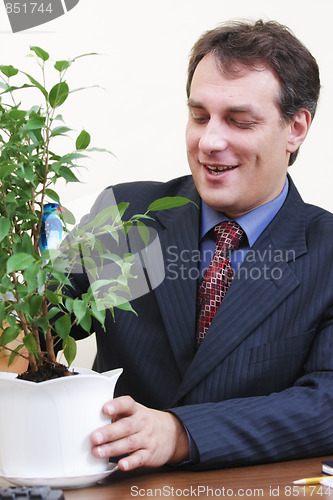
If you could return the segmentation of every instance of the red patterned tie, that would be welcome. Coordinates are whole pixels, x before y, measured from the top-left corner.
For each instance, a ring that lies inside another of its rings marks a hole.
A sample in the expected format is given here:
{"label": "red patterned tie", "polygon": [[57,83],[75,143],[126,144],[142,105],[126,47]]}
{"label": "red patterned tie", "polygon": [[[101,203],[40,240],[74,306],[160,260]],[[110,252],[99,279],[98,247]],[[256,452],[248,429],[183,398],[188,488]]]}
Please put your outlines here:
{"label": "red patterned tie", "polygon": [[242,238],[246,235],[241,227],[234,221],[225,221],[214,227],[217,241],[214,255],[207,270],[201,281],[197,296],[197,344],[200,345],[214,317],[216,312],[224,297],[234,277],[234,273],[228,256],[230,251],[238,248]]}

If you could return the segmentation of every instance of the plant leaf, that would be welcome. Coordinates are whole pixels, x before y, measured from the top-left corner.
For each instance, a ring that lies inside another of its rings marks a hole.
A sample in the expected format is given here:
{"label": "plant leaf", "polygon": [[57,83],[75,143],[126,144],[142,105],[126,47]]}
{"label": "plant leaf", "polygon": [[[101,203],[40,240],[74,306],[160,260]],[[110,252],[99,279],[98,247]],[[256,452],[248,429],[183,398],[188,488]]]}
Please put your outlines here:
{"label": "plant leaf", "polygon": [[85,225],[83,229],[86,231],[91,228],[95,228],[104,225],[109,219],[113,220],[120,219],[119,211],[117,207],[113,206],[109,206],[99,212],[96,216],[89,224]]}
{"label": "plant leaf", "polygon": [[72,61],[70,60],[62,60],[60,61],[56,61],[55,65],[54,63],[54,67],[57,71],[61,72],[68,68],[71,65]]}
{"label": "plant leaf", "polygon": [[59,196],[55,191],[48,188],[46,189],[45,190],[45,195],[54,201],[58,203],[60,203],[60,200]]}
{"label": "plant leaf", "polygon": [[91,328],[92,322],[91,317],[90,310],[87,310],[86,314],[84,316],[79,322],[80,326],[86,331],[89,333],[91,332]]}
{"label": "plant leaf", "polygon": [[14,271],[23,270],[32,265],[35,261],[34,257],[31,255],[23,252],[19,252],[15,254],[14,254],[8,259],[7,264],[7,272],[10,273]]}
{"label": "plant leaf", "polygon": [[42,92],[46,99],[48,99],[48,93],[46,89],[34,78],[31,75],[27,74],[29,73],[21,72],[26,75],[33,85],[37,88]]}
{"label": "plant leaf", "polygon": [[37,354],[37,344],[33,334],[31,333],[28,334],[23,337],[23,342],[28,351],[35,355]]}
{"label": "plant leaf", "polygon": [[0,336],[0,346],[4,346],[16,339],[20,332],[20,330],[15,326],[10,326],[6,328],[5,328]]}
{"label": "plant leaf", "polygon": [[99,53],[93,52],[89,53],[81,54],[77,56],[73,59],[73,62],[80,58],[81,58],[94,55],[99,55]]}
{"label": "plant leaf", "polygon": [[0,324],[1,326],[3,322],[5,317],[5,303],[2,299],[2,301],[0,301]]}
{"label": "plant leaf", "polygon": [[76,341],[71,337],[69,335],[67,339],[63,341],[63,350],[65,358],[69,366],[71,365],[75,358],[77,350],[76,343]]}
{"label": "plant leaf", "polygon": [[149,230],[143,222],[139,221],[137,221],[137,228],[141,238],[143,241],[146,249],[147,245],[148,246],[150,239],[150,232]]}
{"label": "plant leaf", "polygon": [[7,165],[0,166],[0,179],[3,180],[9,175],[16,169],[16,165],[9,164]]}
{"label": "plant leaf", "polygon": [[4,238],[9,232],[10,230],[10,223],[9,219],[2,217],[0,219],[0,243]]}
{"label": "plant leaf", "polygon": [[68,132],[71,130],[69,127],[65,126],[58,126],[53,129],[51,133],[51,137],[53,137],[66,134]]}
{"label": "plant leaf", "polygon": [[68,209],[65,206],[64,208],[64,212],[62,215],[62,217],[65,223],[69,224],[74,225],[76,221],[74,214]]}
{"label": "plant leaf", "polygon": [[43,330],[44,335],[46,335],[47,331],[49,327],[49,324],[46,318],[40,317],[34,319],[34,323],[39,329]]}
{"label": "plant leaf", "polygon": [[33,295],[29,301],[29,313],[32,318],[36,315],[37,315],[40,310],[43,298],[41,295]]}
{"label": "plant leaf", "polygon": [[69,88],[66,82],[60,82],[55,85],[52,88],[48,96],[51,107],[54,108],[58,107],[67,99],[69,92]]}
{"label": "plant leaf", "polygon": [[47,319],[50,321],[53,317],[60,313],[61,313],[61,309],[59,309],[59,308],[55,306],[50,308],[47,315]]}
{"label": "plant leaf", "polygon": [[188,198],[176,196],[174,197],[166,197],[158,199],[151,203],[148,208],[147,212],[152,211],[156,211],[173,208],[178,207],[185,205],[191,201]]}
{"label": "plant leaf", "polygon": [[101,280],[97,280],[91,283],[90,288],[92,292],[93,293],[99,289],[100,288],[105,286],[110,285],[110,280],[108,279],[99,279]]}
{"label": "plant leaf", "polygon": [[1,65],[0,67],[0,71],[6,76],[9,78],[9,77],[14,76],[18,73],[18,69],[15,68],[11,65]]}
{"label": "plant leaf", "polygon": [[79,322],[82,320],[85,315],[87,311],[87,305],[85,301],[78,299],[76,299],[73,304],[73,311]]}
{"label": "plant leaf", "polygon": [[90,134],[84,130],[82,130],[76,140],[76,149],[79,150],[85,149],[89,146],[90,142]]}
{"label": "plant leaf", "polygon": [[63,166],[59,169],[59,175],[65,179],[66,183],[69,182],[80,182],[79,180],[74,173],[69,167]]}
{"label": "plant leaf", "polygon": [[17,358],[17,354],[20,349],[22,349],[23,345],[24,344],[19,344],[11,353],[8,362],[8,368]]}
{"label": "plant leaf", "polygon": [[125,303],[118,304],[114,307],[117,307],[119,309],[132,312],[137,316],[139,316],[138,315],[129,302],[123,302]]}
{"label": "plant leaf", "polygon": [[104,326],[106,315],[106,309],[99,309],[97,306],[96,302],[92,302],[91,306],[91,310],[93,315],[101,324],[105,332],[105,326]]}
{"label": "plant leaf", "polygon": [[30,46],[30,50],[34,51],[36,55],[44,61],[48,60],[49,59],[49,55],[46,51],[39,47],[35,46]]}
{"label": "plant leaf", "polygon": [[30,130],[38,130],[42,129],[45,125],[45,118],[44,118],[37,115],[34,116],[28,120],[22,129],[22,135],[26,135],[26,132]]}
{"label": "plant leaf", "polygon": [[54,325],[56,331],[60,338],[64,340],[67,338],[70,332],[71,328],[71,320],[69,315],[65,314],[58,319],[57,319]]}

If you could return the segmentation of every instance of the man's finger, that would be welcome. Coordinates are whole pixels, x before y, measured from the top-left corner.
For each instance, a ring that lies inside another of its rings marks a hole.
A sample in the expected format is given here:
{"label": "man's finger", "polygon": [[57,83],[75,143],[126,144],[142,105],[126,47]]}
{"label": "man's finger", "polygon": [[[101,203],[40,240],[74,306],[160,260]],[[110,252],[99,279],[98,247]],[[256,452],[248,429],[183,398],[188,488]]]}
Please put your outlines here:
{"label": "man's finger", "polygon": [[129,417],[125,417],[118,420],[108,425],[102,427],[92,432],[91,436],[91,440],[94,445],[102,445],[106,443],[111,443],[119,440],[124,438],[131,439],[131,436],[136,434],[140,430],[138,421]]}
{"label": "man's finger", "polygon": [[135,469],[149,464],[147,462],[148,457],[147,450],[145,450],[141,449],[124,458],[120,459],[118,462],[118,466],[120,470],[127,471]]}
{"label": "man's finger", "polygon": [[107,442],[102,445],[94,446],[92,451],[95,456],[99,458],[103,458],[115,456],[119,456],[135,452],[139,449],[139,434],[135,434],[112,442]]}
{"label": "man's finger", "polygon": [[134,413],[136,405],[135,401],[129,396],[121,396],[110,401],[106,403],[103,407],[103,412],[107,415],[111,416],[122,415],[129,415]]}

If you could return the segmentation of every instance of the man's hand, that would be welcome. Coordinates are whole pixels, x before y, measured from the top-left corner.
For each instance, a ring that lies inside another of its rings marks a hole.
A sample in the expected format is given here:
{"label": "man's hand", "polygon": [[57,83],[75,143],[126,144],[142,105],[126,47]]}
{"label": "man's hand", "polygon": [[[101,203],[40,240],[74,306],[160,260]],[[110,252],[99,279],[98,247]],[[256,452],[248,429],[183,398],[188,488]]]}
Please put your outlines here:
{"label": "man's hand", "polygon": [[171,413],[147,408],[137,403],[130,396],[123,396],[112,400],[104,405],[103,412],[112,418],[112,423],[94,431],[90,437],[93,444],[93,454],[97,457],[101,458],[117,456],[128,454],[125,458],[119,460],[118,465],[121,470],[131,470],[141,466],[156,467],[169,463],[179,463],[189,458],[189,445],[186,431],[181,422]]}

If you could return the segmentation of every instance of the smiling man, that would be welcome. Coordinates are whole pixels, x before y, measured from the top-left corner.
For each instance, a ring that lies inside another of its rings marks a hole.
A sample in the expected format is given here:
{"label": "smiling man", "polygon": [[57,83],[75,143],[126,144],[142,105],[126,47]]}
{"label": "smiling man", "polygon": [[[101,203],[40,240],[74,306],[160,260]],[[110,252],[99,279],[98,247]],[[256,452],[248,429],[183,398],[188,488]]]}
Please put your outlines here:
{"label": "smiling man", "polygon": [[[124,370],[116,389],[116,398],[105,405],[104,410],[114,421],[92,434],[93,452],[98,457],[126,456],[118,461],[120,469],[127,470],[143,465],[152,467],[168,463],[197,468],[235,466],[331,454],[333,447],[331,418],[333,407],[333,214],[303,202],[287,173],[288,167],[294,162],[315,113],[320,88],[318,67],[312,55],[288,29],[276,23],[259,21],[255,23],[230,23],[205,33],[194,46],[189,63],[187,91],[189,114],[186,136],[188,159],[192,174],[166,183],[150,182],[123,184],[112,188],[117,201],[132,201],[129,209],[133,214],[143,212],[149,203],[158,197],[177,195],[185,196],[197,203],[158,213],[150,224],[159,235],[165,258],[165,279],[156,289],[132,301],[138,317],[117,310],[115,323],[108,315],[106,334],[95,324],[98,346],[97,366],[100,371],[122,366]],[[111,202],[108,188],[95,204],[91,216]],[[73,277],[78,294],[85,292],[83,276]]]}
{"label": "smiling man", "polygon": [[280,86],[277,76],[265,65],[252,68],[245,67],[241,64],[233,70],[232,76],[219,69],[216,57],[213,53],[208,53],[197,66],[193,76],[188,103],[190,110],[186,138],[189,163],[194,181],[201,197],[207,205],[225,213],[230,218],[236,218],[272,200],[281,192],[285,182],[290,154],[296,151],[304,139],[311,121],[310,111],[304,108],[300,110],[287,122],[282,122],[276,96],[279,94]]}

